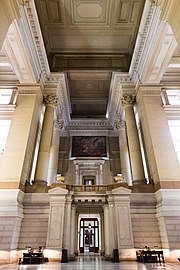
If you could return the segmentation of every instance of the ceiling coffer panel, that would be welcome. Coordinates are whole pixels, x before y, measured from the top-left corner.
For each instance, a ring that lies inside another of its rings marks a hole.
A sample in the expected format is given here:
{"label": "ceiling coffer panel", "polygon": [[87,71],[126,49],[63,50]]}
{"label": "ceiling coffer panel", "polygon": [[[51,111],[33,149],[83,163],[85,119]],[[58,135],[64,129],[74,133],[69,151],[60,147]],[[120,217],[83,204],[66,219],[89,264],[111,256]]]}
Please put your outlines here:
{"label": "ceiling coffer panel", "polygon": [[[58,69],[85,68],[99,68],[98,64],[94,64],[94,62],[102,61],[105,69],[119,69],[123,71],[127,71],[129,67],[129,59],[132,54],[136,39],[137,31],[142,13],[145,0],[35,0],[45,43],[52,71],[57,71]],[[122,68],[122,63],[115,65],[107,63],[105,65],[104,57],[106,57],[112,61],[117,58],[116,63],[120,62],[119,58],[123,57],[125,61]],[[85,55],[86,59],[81,58],[82,54]],[[80,57],[81,65],[76,57]],[[97,57],[102,59],[94,59]]]}

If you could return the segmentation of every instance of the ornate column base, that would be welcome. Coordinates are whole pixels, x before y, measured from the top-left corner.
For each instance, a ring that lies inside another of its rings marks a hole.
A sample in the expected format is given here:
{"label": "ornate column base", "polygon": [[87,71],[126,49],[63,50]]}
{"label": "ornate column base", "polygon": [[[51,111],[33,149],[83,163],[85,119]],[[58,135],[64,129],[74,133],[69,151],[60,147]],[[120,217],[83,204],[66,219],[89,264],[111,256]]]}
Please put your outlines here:
{"label": "ornate column base", "polygon": [[148,182],[144,179],[145,180],[136,180],[131,183],[134,185],[146,185],[147,183]]}
{"label": "ornate column base", "polygon": [[47,182],[44,180],[35,180],[33,184],[33,185],[40,186],[47,186]]}

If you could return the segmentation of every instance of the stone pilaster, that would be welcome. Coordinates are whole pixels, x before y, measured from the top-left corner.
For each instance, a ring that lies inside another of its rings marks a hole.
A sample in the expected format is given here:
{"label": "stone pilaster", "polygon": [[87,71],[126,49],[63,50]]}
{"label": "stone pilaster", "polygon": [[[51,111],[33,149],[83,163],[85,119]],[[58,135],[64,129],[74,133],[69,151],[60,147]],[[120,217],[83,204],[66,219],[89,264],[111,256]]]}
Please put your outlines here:
{"label": "stone pilaster", "polygon": [[53,131],[52,142],[50,151],[49,164],[48,170],[47,181],[48,186],[49,186],[54,182],[56,182],[57,171],[58,163],[59,148],[60,140],[60,130],[62,129],[63,125],[63,120],[58,120],[54,121]]}
{"label": "stone pilaster", "polygon": [[110,236],[111,242],[110,240],[111,246],[111,255],[113,251],[113,250],[118,248],[117,230],[116,224],[117,226],[116,217],[115,208],[114,199],[112,195],[110,193],[108,196],[109,213],[109,219],[110,229],[111,227],[110,232]]}
{"label": "stone pilaster", "polygon": [[71,228],[70,245],[69,256],[70,260],[74,260],[75,258],[75,247],[76,231],[76,205],[72,205],[71,212]]}
{"label": "stone pilaster", "polygon": [[71,192],[66,196],[65,209],[64,224],[65,224],[63,236],[63,248],[66,249],[67,249],[69,255],[70,250],[71,236],[71,216],[72,212],[71,214],[72,198],[73,192]]}
{"label": "stone pilaster", "polygon": [[100,219],[101,229],[100,227],[101,231],[100,229],[101,237],[101,254],[104,255],[105,251],[105,247],[104,232],[104,216],[102,212],[100,215]]}
{"label": "stone pilaster", "polygon": [[131,164],[132,173],[133,179],[133,184],[137,184],[146,183],[145,180],[144,170],[143,165],[140,147],[140,144],[138,134],[133,106],[133,105],[135,101],[135,96],[126,94],[122,96],[122,104],[124,108],[125,112],[126,123],[127,129],[127,133],[129,149]]}
{"label": "stone pilaster", "polygon": [[46,248],[49,254],[48,256],[50,260],[59,261],[62,255],[62,251],[63,233],[64,228],[66,225],[64,227],[64,211],[66,196],[68,192],[67,190],[58,187],[53,189],[52,188],[49,192],[50,198],[50,209],[48,227],[47,240],[46,244]]}
{"label": "stone pilaster", "polygon": [[57,97],[54,95],[48,95],[44,97],[44,102],[46,106],[42,130],[40,144],[38,156],[36,171],[35,176],[35,183],[38,184],[46,184],[47,182],[47,175],[48,171],[49,159],[51,143],[53,126],[54,116],[54,109],[57,104]]}
{"label": "stone pilaster", "polygon": [[116,123],[116,127],[119,131],[119,139],[120,155],[121,171],[124,179],[126,183],[130,186],[132,185],[132,180],[131,167],[129,153],[127,138],[126,125],[125,121],[117,121]]}
{"label": "stone pilaster", "polygon": [[110,239],[109,228],[110,230],[109,225],[109,209],[108,204],[105,204],[104,207],[104,234],[105,250],[105,257],[108,259],[110,259],[111,255],[110,246]]}
{"label": "stone pilaster", "polygon": [[114,199],[116,218],[117,238],[118,242],[118,246],[119,252],[121,259],[127,259],[129,252],[131,255],[131,251],[134,247],[133,241],[132,226],[131,222],[130,205],[130,197],[131,191],[128,189],[121,187],[116,189],[112,190],[112,194],[114,195]]}
{"label": "stone pilaster", "polygon": [[33,154],[36,137],[36,132],[38,125],[38,120],[40,116],[41,104],[42,100],[41,87],[38,85],[22,85],[18,87],[18,94],[15,111],[14,111],[6,144],[5,148],[0,164],[0,187],[7,188],[18,189],[21,184],[24,185],[27,179],[29,180],[31,168]]}
{"label": "stone pilaster", "polygon": [[164,109],[162,105],[161,90],[161,86],[144,86],[142,85],[139,89],[137,95],[138,108],[139,110],[146,149],[146,151],[151,180],[153,178],[154,183],[160,185],[164,188],[172,188],[172,185],[177,188],[180,188],[180,180],[179,182],[180,169],[177,157],[175,151],[166,116]]}

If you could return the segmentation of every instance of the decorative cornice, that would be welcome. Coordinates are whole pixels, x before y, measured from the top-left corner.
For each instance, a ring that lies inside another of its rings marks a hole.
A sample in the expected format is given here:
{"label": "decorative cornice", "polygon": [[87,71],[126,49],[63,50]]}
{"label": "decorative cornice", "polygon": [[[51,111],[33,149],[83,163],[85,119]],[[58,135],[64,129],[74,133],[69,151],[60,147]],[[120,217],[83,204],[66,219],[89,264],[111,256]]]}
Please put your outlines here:
{"label": "decorative cornice", "polygon": [[57,96],[55,95],[45,95],[43,99],[43,101],[47,107],[48,106],[50,105],[53,106],[57,106],[58,102]]}
{"label": "decorative cornice", "polygon": [[110,126],[108,121],[106,120],[96,120],[92,121],[88,120],[71,120],[70,124],[69,122],[70,127],[86,127],[84,126],[89,127],[100,127],[111,128],[111,126]]}
{"label": "decorative cornice", "polygon": [[144,11],[144,13],[146,17],[144,24],[143,22],[143,27],[141,24],[142,31],[140,30],[139,34],[138,32],[138,37],[136,43],[133,56],[131,63],[129,74],[130,74],[134,82],[138,81],[140,80],[138,70],[139,70],[139,66],[140,60],[142,57],[142,56],[144,49],[145,42],[147,38],[149,30],[151,26],[151,22],[153,18],[154,11],[156,7],[156,6],[153,0],[151,2],[148,9],[147,16]]}
{"label": "decorative cornice", "polygon": [[62,113],[62,119],[63,117],[65,128],[68,124],[69,126],[70,118],[70,108],[69,106],[70,102],[67,90],[66,78],[64,74],[60,74],[59,76],[54,75],[50,77],[50,81],[56,82],[54,81],[58,81],[57,90],[58,104],[60,112]]}
{"label": "decorative cornice", "polygon": [[109,136],[109,130],[70,130],[69,133],[70,136]]}
{"label": "decorative cornice", "polygon": [[125,107],[131,105],[132,107],[135,102],[136,100],[136,97],[133,95],[124,94],[122,98],[121,97],[122,106]]}
{"label": "decorative cornice", "polygon": [[[22,6],[21,16],[23,19],[28,21],[28,28],[29,28],[33,38],[33,42],[36,49],[33,53],[38,61],[40,68],[41,73],[37,75],[39,75],[39,80],[40,82],[43,78],[43,82],[46,81],[49,76],[50,73],[49,66],[47,58],[45,49],[42,35],[40,26],[34,1],[28,0],[22,0],[23,3]],[[23,26],[25,30],[25,23],[23,23]],[[31,49],[34,50],[34,48]],[[25,17],[24,15],[25,12]]]}

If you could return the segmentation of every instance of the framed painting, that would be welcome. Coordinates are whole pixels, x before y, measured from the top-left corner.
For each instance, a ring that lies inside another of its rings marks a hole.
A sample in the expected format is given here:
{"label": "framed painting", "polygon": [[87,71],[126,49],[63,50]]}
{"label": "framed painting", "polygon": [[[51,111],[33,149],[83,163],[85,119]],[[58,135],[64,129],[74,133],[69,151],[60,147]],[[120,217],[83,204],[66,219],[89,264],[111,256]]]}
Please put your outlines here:
{"label": "framed painting", "polygon": [[107,145],[106,141],[107,141],[105,136],[73,136],[72,139],[71,156],[72,158],[83,157],[107,157]]}

